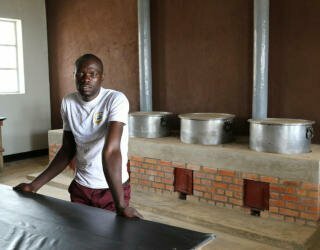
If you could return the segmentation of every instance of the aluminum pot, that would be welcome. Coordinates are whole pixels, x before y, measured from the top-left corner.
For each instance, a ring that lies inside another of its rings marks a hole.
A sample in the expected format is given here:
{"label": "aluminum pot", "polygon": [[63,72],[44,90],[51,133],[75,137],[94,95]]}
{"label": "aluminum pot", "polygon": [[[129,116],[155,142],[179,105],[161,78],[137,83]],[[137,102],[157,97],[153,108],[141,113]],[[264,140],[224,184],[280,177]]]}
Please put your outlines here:
{"label": "aluminum pot", "polygon": [[230,114],[218,113],[190,113],[179,115],[181,122],[180,136],[180,140],[185,143],[190,143],[208,145],[215,145],[224,143],[232,141],[233,137],[233,131],[234,119],[235,115]]}
{"label": "aluminum pot", "polygon": [[155,138],[168,136],[170,131],[169,127],[169,123],[170,117],[174,115],[169,112],[152,112],[134,112],[129,114],[129,137]]}
{"label": "aluminum pot", "polygon": [[250,125],[250,148],[256,151],[277,153],[286,154],[291,154],[306,153],[311,151],[310,148],[311,140],[313,136],[313,131],[312,124],[316,123],[313,121],[297,119],[265,118],[267,119],[249,119]]}

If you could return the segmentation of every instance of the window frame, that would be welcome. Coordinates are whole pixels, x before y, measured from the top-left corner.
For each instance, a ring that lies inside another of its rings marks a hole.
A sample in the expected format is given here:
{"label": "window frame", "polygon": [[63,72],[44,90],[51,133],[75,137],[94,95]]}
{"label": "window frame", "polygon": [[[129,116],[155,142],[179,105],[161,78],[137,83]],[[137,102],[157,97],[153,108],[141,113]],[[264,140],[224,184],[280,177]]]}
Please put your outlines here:
{"label": "window frame", "polygon": [[24,69],[23,50],[22,29],[22,23],[20,19],[6,18],[4,18],[0,17],[0,22],[5,22],[14,23],[15,43],[14,45],[10,44],[0,43],[0,47],[14,47],[16,52],[16,68],[0,67],[0,70],[16,70],[17,87],[16,91],[1,91],[0,89],[0,95],[21,94],[25,94],[25,88]]}

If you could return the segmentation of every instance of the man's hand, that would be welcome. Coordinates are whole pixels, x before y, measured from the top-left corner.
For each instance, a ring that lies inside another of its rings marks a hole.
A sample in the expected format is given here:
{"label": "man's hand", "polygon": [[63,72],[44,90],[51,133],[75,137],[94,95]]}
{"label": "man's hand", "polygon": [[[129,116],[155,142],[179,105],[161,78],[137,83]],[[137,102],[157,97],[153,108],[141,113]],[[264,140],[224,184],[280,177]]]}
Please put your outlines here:
{"label": "man's hand", "polygon": [[29,192],[35,192],[37,191],[34,186],[30,183],[20,183],[20,184],[12,188],[16,191]]}
{"label": "man's hand", "polygon": [[119,209],[119,211],[117,211],[117,214],[124,217],[129,218],[138,218],[142,219],[143,217],[135,208],[131,207],[126,207],[122,209]]}

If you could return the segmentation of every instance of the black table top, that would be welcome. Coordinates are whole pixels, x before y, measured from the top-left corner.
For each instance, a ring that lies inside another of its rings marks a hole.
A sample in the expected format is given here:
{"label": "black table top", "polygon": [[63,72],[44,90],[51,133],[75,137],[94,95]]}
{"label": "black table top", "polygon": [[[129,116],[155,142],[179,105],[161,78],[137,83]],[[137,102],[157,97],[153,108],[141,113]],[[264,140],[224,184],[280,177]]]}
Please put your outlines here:
{"label": "black table top", "polygon": [[59,250],[68,249],[114,249],[118,250],[129,249],[149,250],[154,249],[173,249],[177,250],[182,249],[194,249],[201,246],[214,238],[213,234],[207,234],[144,220],[132,219],[128,219],[118,216],[114,213],[101,209],[73,203],[38,194],[23,193],[14,191],[8,186],[0,185],[0,249],[55,249]]}

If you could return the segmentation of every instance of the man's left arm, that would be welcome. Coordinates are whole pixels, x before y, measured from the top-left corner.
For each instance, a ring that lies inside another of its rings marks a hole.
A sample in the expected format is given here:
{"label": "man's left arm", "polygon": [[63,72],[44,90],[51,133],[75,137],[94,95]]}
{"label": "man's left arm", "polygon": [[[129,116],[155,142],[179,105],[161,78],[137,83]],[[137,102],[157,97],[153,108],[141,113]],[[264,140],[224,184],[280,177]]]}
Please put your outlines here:
{"label": "man's left arm", "polygon": [[112,121],[108,123],[108,133],[105,139],[105,143],[102,154],[102,160],[104,173],[113,197],[115,204],[117,212],[119,215],[130,218],[139,217],[137,218],[142,218],[142,216],[137,210],[132,207],[127,206],[124,199],[124,194],[122,182],[122,158],[120,146],[124,123],[120,122]]}

